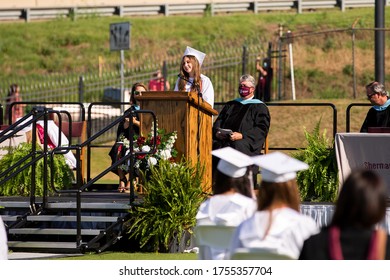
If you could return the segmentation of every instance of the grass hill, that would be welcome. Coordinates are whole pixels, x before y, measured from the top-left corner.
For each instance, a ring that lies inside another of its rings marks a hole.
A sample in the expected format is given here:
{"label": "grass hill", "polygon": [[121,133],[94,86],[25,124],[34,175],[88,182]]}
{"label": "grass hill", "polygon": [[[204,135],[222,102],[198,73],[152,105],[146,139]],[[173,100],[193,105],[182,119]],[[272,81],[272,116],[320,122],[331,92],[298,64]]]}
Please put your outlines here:
{"label": "grass hill", "polygon": [[[116,17],[92,17],[79,18],[75,21],[60,18],[50,21],[0,23],[0,68],[0,82],[53,74],[96,72],[99,61],[103,62],[108,70],[116,69],[119,62],[119,53],[109,51],[109,23],[129,21],[131,25],[131,50],[125,52],[125,67],[139,66],[148,61],[158,62],[180,55],[187,45],[203,50],[210,55],[215,48],[221,49],[248,44],[263,44],[266,50],[269,41],[273,43],[274,48],[278,48],[279,26],[283,26],[283,32],[292,31],[295,37],[293,43],[293,54],[295,85],[298,102],[332,102],[338,107],[338,131],[345,131],[345,107],[352,102],[365,102],[364,85],[374,77],[374,8],[348,9],[345,13],[337,9],[331,10],[307,12],[300,14],[293,12],[252,13],[219,15],[215,17],[194,15],[166,17],[161,16],[120,18]],[[332,122],[330,113],[315,108],[283,110],[271,107],[272,120],[270,138],[270,147],[299,147],[304,145],[304,129],[310,131],[315,123],[322,119],[323,128],[327,130],[329,136],[332,131]],[[291,92],[290,64],[287,55],[285,59],[288,67],[284,69],[284,87],[287,93]],[[353,131],[358,131],[367,109],[363,107],[353,118]],[[109,159],[104,150],[96,162],[109,164]],[[356,74],[356,92],[354,92],[353,68]],[[390,20],[389,8],[386,7],[386,22]],[[389,47],[386,47],[385,60],[389,59]],[[355,42],[351,41],[355,33]],[[354,54],[351,47],[355,48]],[[355,29],[351,30],[353,24]]]}
{"label": "grass hill", "polygon": [[[332,90],[342,94],[346,83],[351,86],[350,81],[341,80],[337,77],[351,76],[352,68],[351,33],[350,29],[353,23],[356,29],[356,46],[355,64],[359,82],[371,79],[374,74],[374,33],[365,29],[374,28],[374,8],[360,8],[342,12],[338,9],[297,14],[293,12],[286,12],[231,14],[215,16],[179,16],[167,17],[159,16],[122,18],[89,16],[75,20],[59,18],[49,22],[41,21],[27,23],[9,22],[0,24],[0,64],[1,68],[0,79],[5,79],[55,73],[75,72],[79,73],[96,71],[99,59],[110,69],[116,69],[119,58],[118,52],[109,52],[109,23],[129,21],[131,25],[131,50],[125,52],[125,62],[127,66],[141,65],[147,60],[161,61],[181,53],[187,44],[210,53],[213,48],[224,48],[232,46],[241,46],[247,43],[257,43],[266,44],[273,41],[274,49],[278,47],[279,26],[283,26],[283,31],[291,30],[296,37],[293,45],[295,77],[298,89],[303,95],[307,92],[325,92],[325,95],[332,95]],[[335,86],[334,89],[325,86],[331,82]],[[390,15],[386,12],[386,20],[390,21]],[[287,69],[285,75],[289,75]]]}

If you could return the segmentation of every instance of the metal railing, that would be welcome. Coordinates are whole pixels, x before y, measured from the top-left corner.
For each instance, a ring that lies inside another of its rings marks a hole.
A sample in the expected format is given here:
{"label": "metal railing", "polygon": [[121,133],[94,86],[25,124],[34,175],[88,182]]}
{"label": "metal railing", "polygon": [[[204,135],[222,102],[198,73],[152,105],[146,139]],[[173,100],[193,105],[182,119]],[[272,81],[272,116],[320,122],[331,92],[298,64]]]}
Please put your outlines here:
{"label": "metal railing", "polygon": [[348,105],[346,109],[346,131],[347,133],[350,132],[351,120],[350,121],[351,115],[351,109],[354,107],[365,107],[372,106],[372,104],[368,103],[353,103],[349,105]]}
{"label": "metal railing", "polygon": [[[265,104],[269,107],[280,107],[282,111],[283,110],[286,110],[285,107],[325,107],[323,108],[329,107],[332,111],[332,137],[333,141],[334,141],[337,131],[337,109],[335,105],[331,103],[276,103],[270,102],[272,103],[267,103]],[[301,147],[283,147],[271,146],[271,145],[267,148],[270,150],[293,150],[304,149]],[[225,104],[226,103],[220,102],[216,102],[214,108],[219,112],[220,112]],[[273,137],[277,137],[277,135],[272,136],[272,132],[269,132],[268,136],[270,140]],[[310,120],[314,120],[314,118]],[[271,125],[272,127],[272,122]]]}
{"label": "metal railing", "polygon": [[[8,81],[4,80],[0,81],[0,97],[2,97],[2,103],[6,105],[6,98],[10,84],[17,83],[21,90],[23,101],[36,102],[44,101],[59,102],[76,102],[85,103],[100,102],[104,101],[104,94],[106,90],[116,89],[120,90],[121,86],[121,74],[117,71],[111,71],[100,75],[98,73],[66,74],[46,75],[39,78]],[[217,48],[207,60],[202,67],[202,73],[208,76],[212,81],[215,93],[215,98],[222,102],[232,99],[237,87],[237,79],[245,72],[254,73],[256,68],[255,64],[256,56],[262,53],[265,57],[266,50],[263,49],[266,44],[262,39],[244,46],[219,49]],[[154,62],[143,62],[140,67],[136,67],[129,69],[125,69],[124,78],[125,89],[129,90],[134,82],[142,82],[147,86],[153,75],[157,69],[164,69],[165,79],[170,83],[172,91],[176,82],[179,65],[182,54],[177,53],[177,57],[163,60],[162,64]],[[122,101],[120,99],[111,101]]]}
{"label": "metal railing", "polygon": [[[110,1],[109,0],[90,3],[82,0],[75,1],[65,0],[55,4],[47,0],[36,1],[28,6],[21,4],[6,2],[0,3],[0,20],[24,20],[28,22],[32,20],[52,19],[66,17],[76,19],[79,17],[94,16],[117,16],[121,17],[128,16],[148,16],[163,15],[168,16],[181,14],[207,14],[214,15],[224,13],[234,13],[251,12],[255,13],[279,10],[290,10],[298,13],[302,13],[306,10],[323,9],[332,9],[337,8],[344,12],[347,8],[367,7],[371,7],[375,5],[375,0],[268,0],[262,0],[254,1],[242,0],[219,2],[214,2],[213,0],[191,1],[178,0],[164,1],[159,0],[149,1],[132,1],[124,6],[122,2]],[[386,1],[386,5],[389,5],[389,1]]]}
{"label": "metal railing", "polygon": [[[76,172],[76,188],[72,189],[58,189],[54,184],[54,176],[51,176],[50,186],[53,191],[58,194],[65,193],[76,195],[76,243],[78,248],[82,245],[81,232],[81,194],[95,183],[107,173],[130,160],[130,171],[134,166],[134,160],[137,155],[153,154],[156,150],[156,143],[154,143],[152,149],[148,152],[136,152],[132,151],[107,168],[95,177],[90,179],[84,184],[81,173],[80,159],[81,155],[80,152],[83,147],[89,147],[92,142],[109,130],[117,125],[126,118],[130,118],[130,127],[132,127],[132,120],[131,116],[134,116],[134,111],[128,111],[123,115],[95,134],[90,136],[87,140],[82,143],[68,146],[67,147],[61,146],[60,133],[59,135],[58,146],[49,151],[48,146],[48,119],[52,114],[56,114],[59,120],[59,130],[61,130],[62,119],[61,115],[62,111],[53,110],[42,107],[38,109],[34,109],[28,114],[16,122],[0,132],[0,143],[15,135],[20,131],[28,126],[32,125],[32,149],[30,153],[0,174],[0,185],[9,180],[19,173],[30,167],[32,168],[31,176],[30,197],[30,205],[31,213],[37,213],[47,209],[49,186],[48,177],[49,167],[51,168],[51,174],[54,174],[54,163],[53,156],[56,154],[63,154],[67,152],[75,150],[77,163]],[[42,204],[36,204],[36,175],[35,171],[36,165],[39,160],[43,160],[43,187]],[[38,153],[37,146],[37,121],[43,119],[44,123],[43,127],[44,135],[43,150]],[[157,130],[156,127],[156,116],[152,111],[146,110],[138,110],[136,114],[151,114],[154,121],[154,137],[156,137]],[[134,185],[130,184],[130,204],[134,202],[135,197],[134,192]],[[72,122],[70,113],[66,112],[70,123]],[[20,163],[27,161],[27,163],[20,168]],[[133,140],[130,136],[130,146],[133,146]],[[51,164],[49,166],[48,161],[49,157]]]}

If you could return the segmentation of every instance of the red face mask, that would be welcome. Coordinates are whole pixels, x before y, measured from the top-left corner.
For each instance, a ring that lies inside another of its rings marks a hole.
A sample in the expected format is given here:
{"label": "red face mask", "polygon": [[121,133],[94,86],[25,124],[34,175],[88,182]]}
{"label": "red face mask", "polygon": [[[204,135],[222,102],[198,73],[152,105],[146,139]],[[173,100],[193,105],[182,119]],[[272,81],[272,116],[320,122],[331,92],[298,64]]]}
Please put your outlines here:
{"label": "red face mask", "polygon": [[239,88],[239,93],[241,97],[245,97],[249,95],[250,93],[250,89],[252,88],[248,87],[244,86],[245,85],[240,85]]}

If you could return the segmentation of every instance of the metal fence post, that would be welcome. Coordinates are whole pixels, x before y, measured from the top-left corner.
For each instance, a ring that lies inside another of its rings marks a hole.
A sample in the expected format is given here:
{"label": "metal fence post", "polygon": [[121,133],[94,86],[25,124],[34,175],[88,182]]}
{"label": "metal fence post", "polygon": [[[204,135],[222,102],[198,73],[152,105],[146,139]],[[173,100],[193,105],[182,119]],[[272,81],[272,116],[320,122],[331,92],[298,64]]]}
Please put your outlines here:
{"label": "metal fence post", "polygon": [[79,77],[78,92],[79,98],[79,102],[82,103],[84,102],[84,77],[82,76]]}
{"label": "metal fence post", "polygon": [[247,46],[244,45],[243,47],[242,60],[242,75],[246,74],[246,70],[248,61]]}
{"label": "metal fence post", "polygon": [[278,57],[278,100],[281,100],[282,84],[282,49],[283,41],[282,43],[283,30],[283,26],[281,25],[279,25],[279,33],[278,52],[279,50]]}
{"label": "metal fence post", "polygon": [[356,99],[356,93],[357,89],[356,80],[355,60],[355,29],[353,25],[352,28],[352,62],[353,86],[353,98]]}
{"label": "metal fence post", "polygon": [[167,83],[166,83],[168,76],[168,70],[166,61],[164,59],[162,69],[162,73],[164,81],[164,91],[168,90],[167,89]]}
{"label": "metal fence post", "polygon": [[385,80],[385,31],[383,30],[385,27],[385,0],[376,0],[375,3],[375,61],[375,80],[380,83],[384,84]]}

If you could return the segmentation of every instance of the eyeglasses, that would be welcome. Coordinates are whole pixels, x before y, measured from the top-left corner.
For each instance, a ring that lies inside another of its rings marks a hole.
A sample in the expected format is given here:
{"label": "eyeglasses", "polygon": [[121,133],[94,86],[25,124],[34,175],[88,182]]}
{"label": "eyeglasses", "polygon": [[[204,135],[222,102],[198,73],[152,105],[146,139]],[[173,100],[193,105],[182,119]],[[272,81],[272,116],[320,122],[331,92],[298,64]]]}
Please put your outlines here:
{"label": "eyeglasses", "polygon": [[379,93],[373,93],[371,94],[367,94],[367,99],[369,100],[375,95]]}
{"label": "eyeglasses", "polygon": [[142,92],[144,91],[133,91],[133,94],[136,95],[142,95]]}

